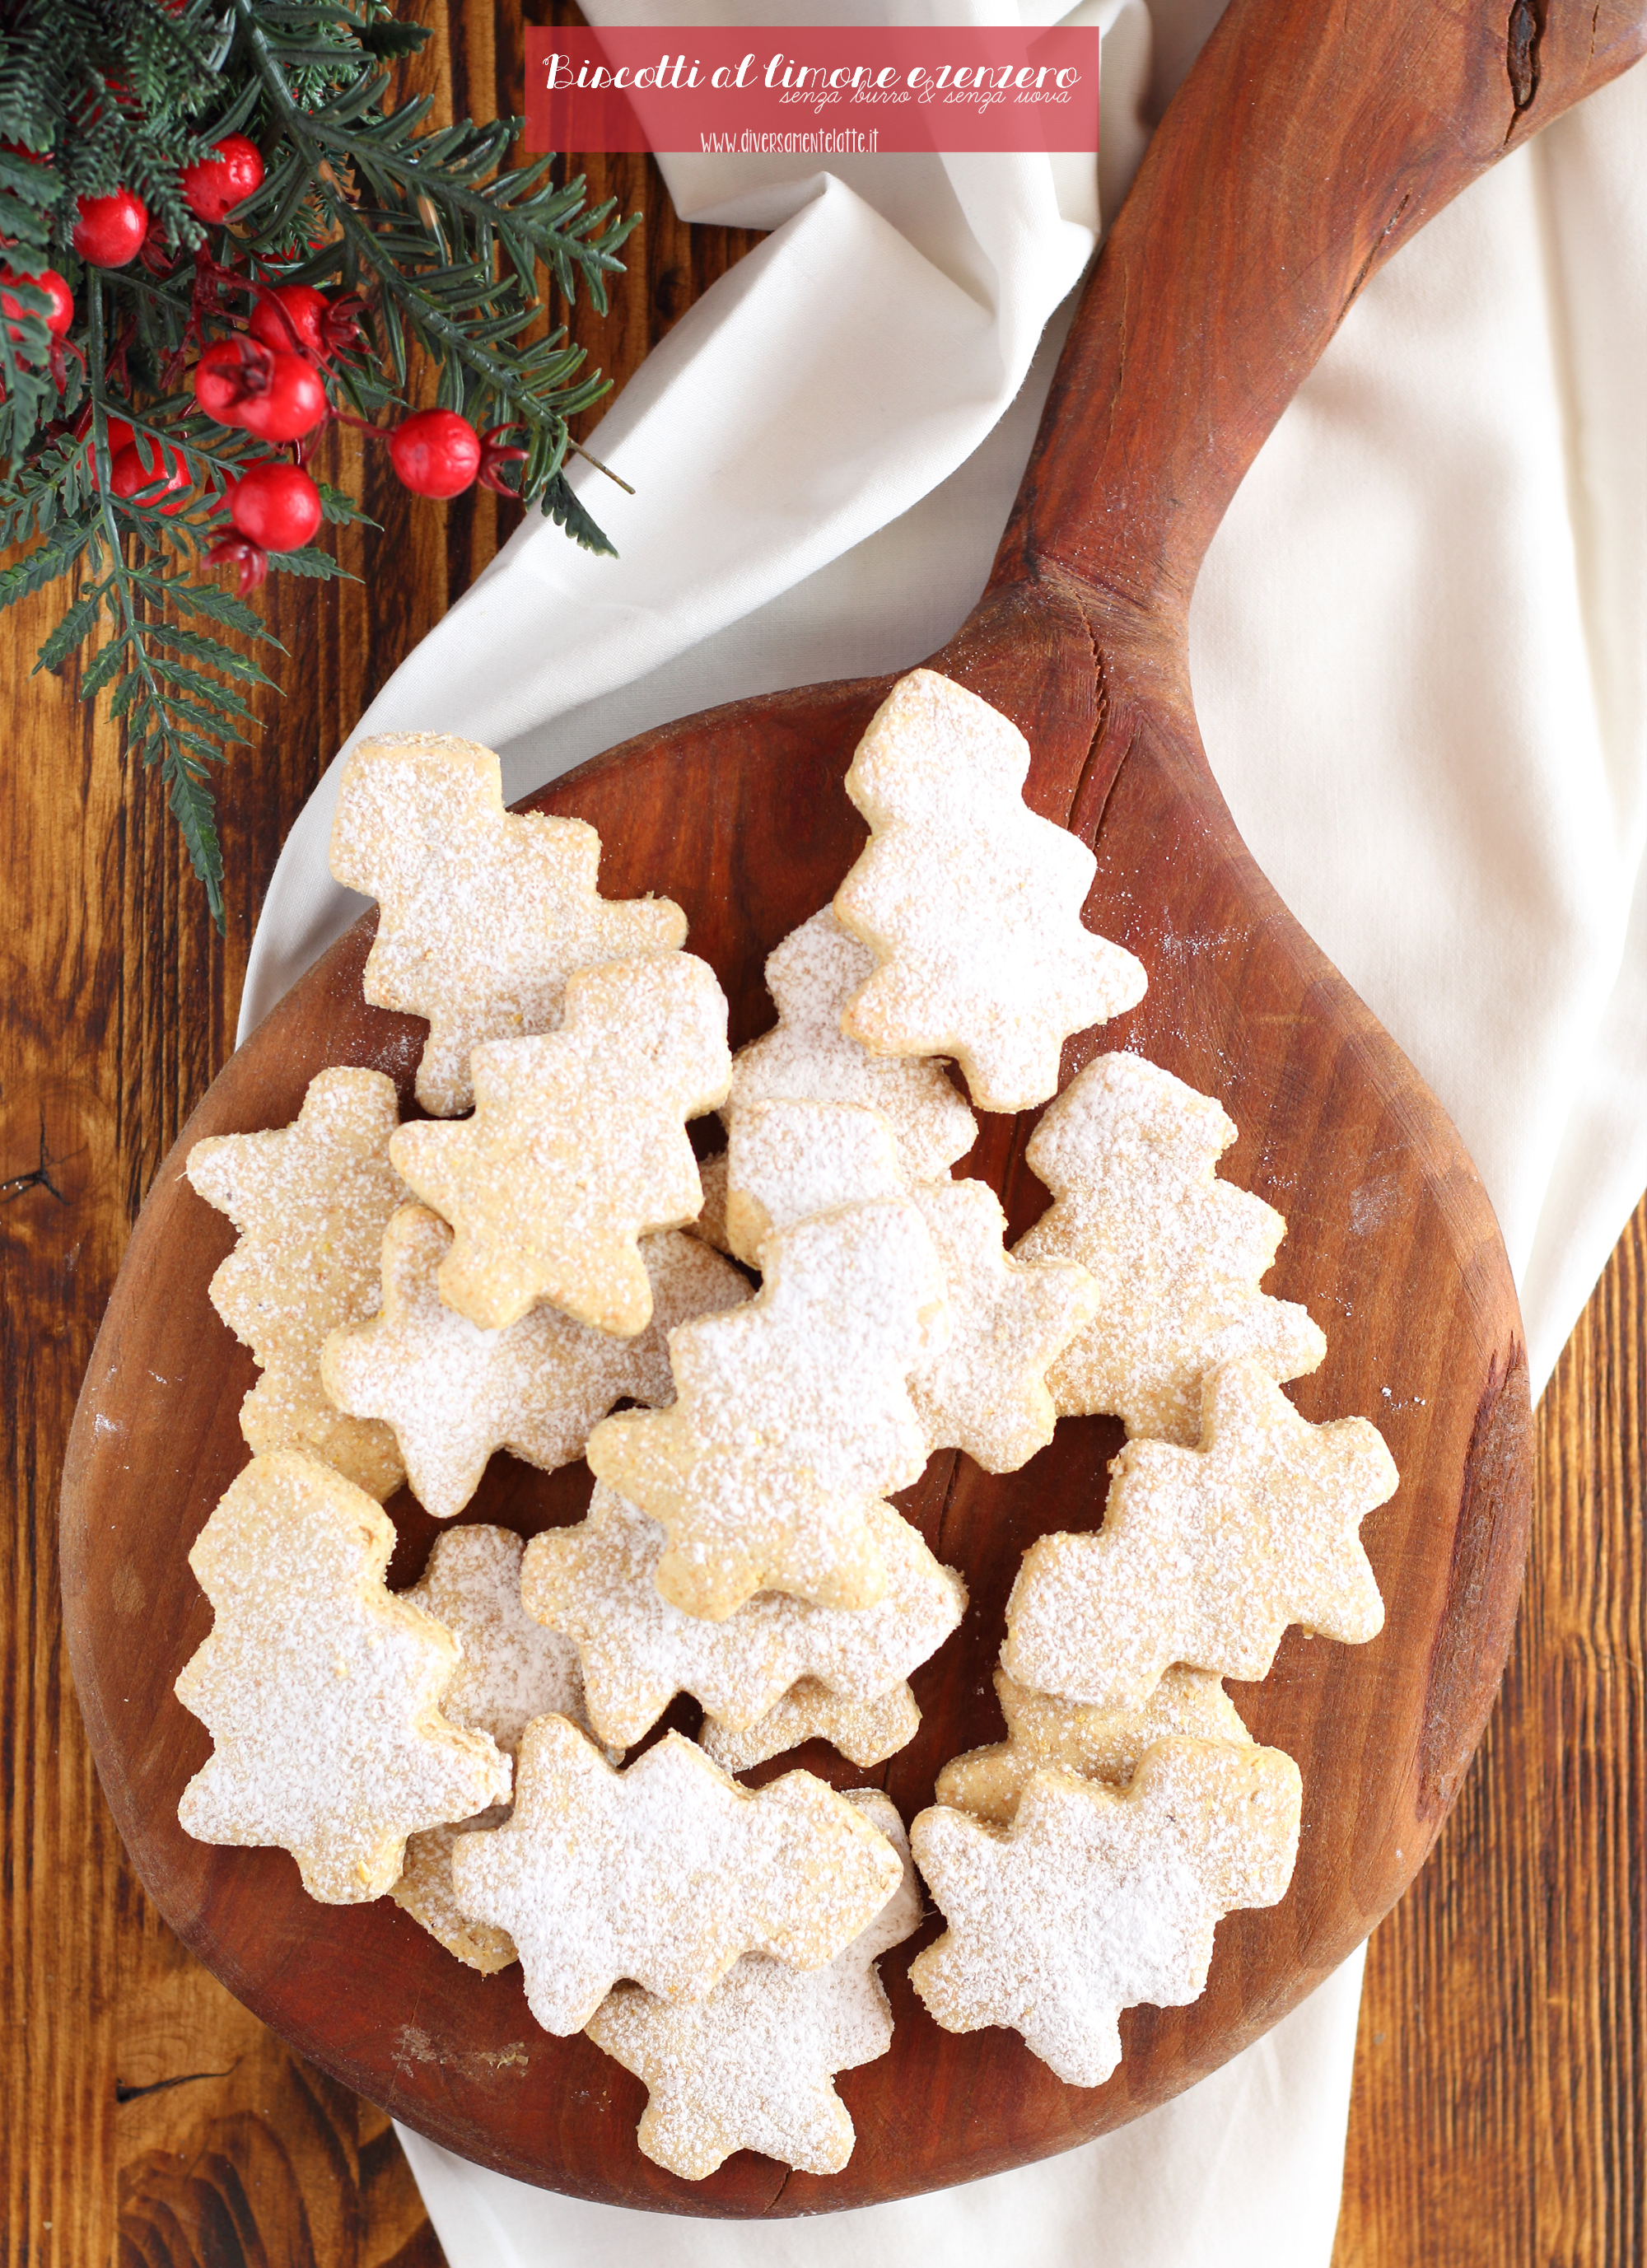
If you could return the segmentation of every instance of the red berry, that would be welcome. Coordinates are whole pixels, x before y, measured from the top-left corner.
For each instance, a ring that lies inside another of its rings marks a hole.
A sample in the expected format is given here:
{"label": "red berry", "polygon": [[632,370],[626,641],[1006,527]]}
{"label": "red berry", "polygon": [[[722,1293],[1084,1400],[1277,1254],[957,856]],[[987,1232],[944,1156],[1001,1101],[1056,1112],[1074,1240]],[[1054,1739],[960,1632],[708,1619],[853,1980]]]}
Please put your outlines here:
{"label": "red berry", "polygon": [[247,392],[237,409],[238,423],[265,442],[281,443],[296,439],[312,431],[327,413],[328,405],[323,384],[311,364],[300,355],[279,352],[271,355],[267,381],[261,390]]}
{"label": "red berry", "polygon": [[230,213],[259,188],[264,180],[264,165],[260,151],[246,136],[233,132],[215,145],[213,157],[183,168],[180,178],[185,202],[194,217],[208,224],[221,224]]}
{"label": "red berry", "polygon": [[249,326],[252,335],[276,351],[291,351],[300,345],[327,359],[335,350],[335,342],[328,339],[324,324],[332,305],[325,294],[316,288],[303,284],[289,284],[275,288],[268,298],[261,298],[252,313]]}
{"label": "red berry", "polygon": [[75,250],[92,265],[113,269],[126,265],[136,255],[147,232],[150,218],[143,202],[129,191],[121,188],[110,196],[102,198],[81,197],[77,203],[77,217],[71,239]]}
{"label": "red berry", "polygon": [[311,541],[321,524],[322,513],[319,493],[312,478],[298,467],[273,461],[255,464],[227,491],[231,517],[239,534],[269,551],[283,551],[298,548]]}
{"label": "red berry", "polygon": [[[74,309],[73,295],[64,278],[55,271],[48,269],[36,275],[21,276],[9,268],[0,271],[0,285],[21,281],[46,293],[50,303],[44,318],[48,334],[54,338],[62,338],[72,322]],[[26,310],[13,292],[0,288],[0,310],[10,319],[34,310]],[[8,325],[11,340],[15,343],[23,336],[20,326],[15,320]]]}
{"label": "red berry", "polygon": [[474,428],[461,415],[449,409],[435,409],[414,414],[390,432],[389,449],[393,468],[403,484],[415,493],[436,498],[449,498],[467,490],[474,482],[482,460],[482,446]]}
{"label": "red berry", "polygon": [[[189,499],[190,477],[181,453],[150,441],[151,468],[145,468],[136,441],[120,449],[112,464],[110,485],[113,495],[129,500],[145,491],[158,491],[144,497],[143,510],[158,510],[168,517],[185,508]],[[175,496],[175,500],[168,503],[162,499]]]}
{"label": "red berry", "polygon": [[248,394],[266,384],[270,357],[265,350],[238,336],[209,342],[202,350],[193,374],[193,387],[201,411],[224,425],[238,425]]}

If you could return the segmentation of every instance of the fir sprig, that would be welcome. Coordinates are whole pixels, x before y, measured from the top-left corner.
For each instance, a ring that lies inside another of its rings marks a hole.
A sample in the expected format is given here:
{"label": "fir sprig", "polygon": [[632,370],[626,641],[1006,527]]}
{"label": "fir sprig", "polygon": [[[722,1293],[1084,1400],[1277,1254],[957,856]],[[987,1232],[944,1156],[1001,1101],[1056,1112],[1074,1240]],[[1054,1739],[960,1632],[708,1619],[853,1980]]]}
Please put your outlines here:
{"label": "fir sprig", "polygon": [[[570,419],[605,391],[562,330],[529,340],[547,276],[570,301],[581,289],[601,311],[631,228],[609,202],[588,209],[583,180],[555,183],[550,158],[508,166],[520,119],[429,128],[430,99],[391,99],[394,67],[429,36],[382,0],[14,0],[0,41],[0,238],[6,239],[6,319],[0,321],[0,545],[18,554],[0,571],[0,608],[69,574],[77,585],[37,665],[57,668],[95,641],[81,673],[85,696],[108,690],[131,754],[160,770],[170,805],[220,925],[223,874],[210,777],[255,723],[247,696],[276,681],[219,633],[236,632],[278,647],[254,609],[208,579],[204,553],[224,527],[224,489],[277,452],[203,415],[187,383],[190,357],[244,324],[269,286],[301,283],[344,298],[362,327],[360,345],[319,361],[335,410],[367,421],[405,411],[420,361],[435,368],[437,401],[481,429],[512,427],[522,443],[517,491],[590,550],[613,549],[564,478]],[[262,155],[264,180],[224,227],[204,225],[188,209],[181,176],[231,133],[248,135]],[[118,269],[84,268],[71,244],[80,200],[125,189],[142,198],[151,220],[141,258]],[[153,488],[118,499],[111,490],[111,419],[128,426]],[[74,320],[61,343],[49,335],[46,291],[30,281],[55,269],[74,291]],[[312,578],[342,572],[327,551],[312,545],[268,555],[274,570]],[[364,518],[352,499],[322,485],[322,512],[335,525]],[[182,512],[161,482],[169,463],[185,467],[191,491]]]}

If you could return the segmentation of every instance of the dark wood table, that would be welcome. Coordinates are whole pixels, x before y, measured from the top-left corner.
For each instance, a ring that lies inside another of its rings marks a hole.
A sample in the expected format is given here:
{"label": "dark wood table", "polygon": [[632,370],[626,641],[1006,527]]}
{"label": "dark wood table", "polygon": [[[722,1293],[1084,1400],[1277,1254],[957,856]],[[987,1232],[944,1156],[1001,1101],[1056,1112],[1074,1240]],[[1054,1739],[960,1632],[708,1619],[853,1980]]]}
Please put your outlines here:
{"label": "dark wood table", "polygon": [[[442,508],[412,499],[344,433],[326,471],[361,497],[384,533],[343,534],[339,553],[360,582],[270,587],[285,698],[260,701],[262,733],[223,781],[229,935],[214,936],[152,778],[129,773],[120,729],[79,705],[75,675],[30,677],[34,651],[62,603],[49,591],[0,620],[13,711],[0,856],[8,974],[0,999],[0,1318],[12,1507],[0,1648],[5,1751],[0,2268],[435,2268],[443,2257],[386,2119],[291,2055],[182,1950],[151,1908],[110,1824],[88,1756],[60,1641],[54,1523],[63,1441],[94,1332],[149,1178],[232,1045],[246,949],[278,847],[304,799],[367,702],[508,534],[515,511],[484,493]],[[1647,1204],[1625,1233],[1539,1412],[1539,1503],[1523,1616],[1498,1709],[1437,1853],[1370,1950],[1336,2268],[1614,2267],[1647,2257],[1643,1838],[1644,1594],[1641,1491],[1646,1355]],[[609,318],[574,313],[573,331],[619,385],[695,297],[756,239],[739,232],[682,228],[645,160],[591,158],[590,188],[646,215]],[[431,11],[439,35],[402,76],[461,114],[515,107],[523,77],[518,18],[455,0]]]}

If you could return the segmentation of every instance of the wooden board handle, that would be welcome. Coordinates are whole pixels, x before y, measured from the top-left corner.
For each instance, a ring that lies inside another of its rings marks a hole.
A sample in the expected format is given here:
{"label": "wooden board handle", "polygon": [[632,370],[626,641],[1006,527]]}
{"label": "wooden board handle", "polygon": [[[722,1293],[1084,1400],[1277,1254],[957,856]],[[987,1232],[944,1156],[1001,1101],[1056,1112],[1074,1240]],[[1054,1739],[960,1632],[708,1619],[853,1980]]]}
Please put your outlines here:
{"label": "wooden board handle", "polygon": [[1462,188],[1562,110],[1628,67],[1647,47],[1646,0],[1233,0],[1163,121],[1099,262],[1061,360],[991,588],[1055,562],[1119,600],[1183,618],[1202,556],[1246,468],[1370,275]]}

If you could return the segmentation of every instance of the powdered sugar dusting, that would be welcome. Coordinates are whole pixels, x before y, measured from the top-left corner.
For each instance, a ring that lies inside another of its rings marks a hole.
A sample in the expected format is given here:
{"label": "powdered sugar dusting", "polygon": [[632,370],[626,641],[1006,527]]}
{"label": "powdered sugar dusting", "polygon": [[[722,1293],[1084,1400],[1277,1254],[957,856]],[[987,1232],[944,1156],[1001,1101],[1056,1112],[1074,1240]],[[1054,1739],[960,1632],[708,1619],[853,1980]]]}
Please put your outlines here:
{"label": "powdered sugar dusting", "polygon": [[1017,1470],[1052,1439],[1056,1413],[1046,1382],[1048,1367],[1097,1310],[1097,1285],[1077,1262],[1010,1260],[1002,1249],[1005,1219],[993,1190],[978,1180],[922,1183],[910,1193],[928,1227],[943,1270],[952,1328],[946,1345],[912,1373],[909,1392],[934,1447],[960,1447],[988,1472]]}
{"label": "powdered sugar dusting", "polygon": [[1349,1644],[1368,1640],[1382,1627],[1383,1604],[1357,1534],[1363,1517],[1394,1492],[1398,1476],[1379,1434],[1364,1418],[1309,1425],[1256,1363],[1232,1362],[1209,1378],[1202,1452],[1157,1442],[1130,1442],[1115,1461],[1104,1528],[1096,1535],[1045,1535],[1026,1553],[1010,1601],[1003,1667],[1021,1683],[1112,1707],[1138,1707],[1168,1663],[1182,1662],[1247,1681],[1267,1675],[1284,1628],[1292,1622]]}
{"label": "powdered sugar dusting", "polygon": [[760,1953],[742,1958],[704,2000],[672,2005],[632,1984],[617,1988],[585,2028],[594,2043],[644,2080],[651,2097],[636,2138],[645,2155],[688,2179],[703,2179],[736,2149],[750,2147],[815,2174],[838,2171],[848,2161],[856,2138],[851,2121],[829,2080],[835,2073],[876,2059],[890,2047],[893,2021],[873,1965],[879,1955],[910,1934],[920,1920],[922,1899],[896,1808],[879,1791],[860,1790],[843,1796],[899,1854],[903,1874],[891,1897],[857,1937],[823,1968],[801,1972]]}
{"label": "powdered sugar dusting", "polygon": [[887,1505],[872,1501],[864,1516],[886,1576],[886,1588],[877,1603],[854,1612],[832,1609],[776,1591],[757,1592],[725,1621],[707,1620],[682,1611],[660,1595],[655,1577],[666,1544],[663,1528],[607,1484],[599,1484],[581,1526],[548,1531],[532,1540],[523,1565],[522,1594],[526,1610],[569,1638],[582,1658],[590,1719],[599,1738],[623,1748],[639,1739],[680,1690],[690,1690],[724,1727],[739,1731],[770,1712],[798,1679],[808,1678],[842,1701],[874,1702],[927,1659],[960,1624],[967,1600],[961,1578],[937,1563],[916,1532]]}
{"label": "powdered sugar dusting", "polygon": [[185,1169],[196,1192],[233,1221],[240,1241],[213,1276],[209,1293],[222,1319],[251,1350],[263,1373],[241,1406],[241,1429],[254,1454],[294,1448],[325,1461],[379,1499],[393,1492],[404,1476],[393,1433],[379,1423],[340,1414],[324,1390],[320,1370],[320,1348],[330,1331],[358,1323],[378,1311],[379,1244],[386,1221],[408,1194],[390,1162],[389,1145],[400,1121],[394,1082],[371,1070],[340,1068],[322,1071],[309,1085],[298,1120],[285,1129],[207,1138],[193,1146]]}
{"label": "powdered sugar dusting", "polygon": [[215,1610],[214,1628],[176,1682],[178,1697],[212,1733],[214,1755],[186,1787],[178,1814],[186,1831],[209,1843],[284,1846],[298,1860],[308,1894],[326,1903],[355,1903],[379,1896],[396,1880],[408,1833],[470,1815],[510,1795],[510,1761],[483,1733],[455,1728],[439,1712],[459,1653],[447,1631],[383,1587],[394,1531],[375,1501],[327,1467],[293,1454],[256,1457],[220,1499],[188,1558]]}
{"label": "powdered sugar dusting", "polygon": [[1031,752],[1018,730],[990,705],[937,673],[918,669],[900,680],[870,724],[845,779],[848,794],[870,822],[873,837],[835,895],[833,909],[842,925],[872,951],[879,965],[846,1006],[842,1029],[879,1055],[957,1057],[979,1108],[1012,1113],[1044,1101],[1057,1090],[1062,1041],[1136,1004],[1145,990],[1144,970],[1132,954],[1085,928],[1080,913],[1097,870],[1093,853],[1076,836],[1031,812],[1021,799]]}
{"label": "powdered sugar dusting", "polygon": [[1096,1317],[1052,1367],[1048,1381],[1059,1414],[1102,1413],[1122,1417],[1129,1432],[1188,1445],[1198,1437],[1201,1379],[1215,1366],[1244,1354],[1261,1362],[1273,1378],[1288,1381],[1316,1368],[1326,1351],[1325,1337],[1303,1308],[1258,1292],[1284,1232],[1284,1219],[1256,1196],[1215,1179],[1213,1167],[1237,1131],[1218,1104],[1142,1058],[1118,1053],[1092,1062],[1045,1112],[1026,1151],[1032,1168],[1055,1194],[1055,1204],[1014,1248],[1018,1260],[1077,1259],[1095,1278],[1101,1299]]}
{"label": "powdered sugar dusting", "polygon": [[504,812],[497,755],[472,742],[438,734],[382,735],[358,744],[343,764],[331,843],[331,870],[338,880],[380,901],[379,929],[363,976],[364,997],[374,1005],[430,1019],[430,1029],[417,1073],[417,1100],[427,1111],[447,1117],[469,1109],[474,1099],[467,1057],[476,1044],[548,1031],[560,1020],[567,976],[583,968],[681,946],[687,929],[684,914],[669,901],[606,902],[596,890],[600,844],[596,830],[578,820]]}
{"label": "powdered sugar dusting", "polygon": [[766,983],[781,1012],[777,1028],[744,1047],[733,1062],[728,1123],[749,1104],[764,1100],[802,1100],[864,1105],[879,1110],[894,1131],[905,1178],[911,1182],[934,1178],[972,1148],[977,1131],[972,1114],[936,1063],[878,1058],[842,1030],[841,1017],[849,1001],[873,972],[874,955],[842,929],[827,907],[797,929],[777,946],[766,962]]}
{"label": "powdered sugar dusting", "polygon": [[735,1312],[680,1326],[670,1336],[679,1401],[669,1410],[610,1417],[592,1432],[586,1455],[594,1472],[665,1528],[670,1540],[656,1579],[665,1596],[687,1612],[722,1620],[759,1588],[788,1590],[828,1608],[871,1607],[883,1594],[886,1578],[869,1520],[872,1503],[918,1477],[927,1460],[926,1440],[904,1383],[910,1370],[947,1332],[941,1273],[920,1215],[904,1200],[854,1206],[801,1224],[764,1243],[765,1283],[758,1299]]}
{"label": "powdered sugar dusting", "polygon": [[391,1147],[395,1165],[414,1189],[455,1228],[456,1241],[438,1276],[442,1299],[483,1329],[504,1329],[544,1299],[592,1328],[633,1336],[651,1317],[651,1288],[637,1240],[694,1219],[702,1194],[684,1121],[724,1101],[731,1064],[725,1043],[726,1002],[708,964],[687,954],[660,954],[577,972],[566,982],[563,1026],[554,1034],[478,1047],[471,1057],[477,1109],[463,1124],[424,1123],[402,1127]]}
{"label": "powdered sugar dusting", "polygon": [[1296,1853],[1301,1789],[1296,1764],[1277,1750],[1169,1739],[1148,1750],[1125,1794],[1051,1768],[1033,1773],[1006,1830],[941,1807],[921,1813],[910,1830],[915,1859],[951,1926],[911,1967],[911,1981],[937,2022],[953,2032],[1008,2025],[1067,2083],[1092,2088],[1108,2077],[1120,2059],[1119,2011],[1141,2001],[1164,2007],[1187,2005],[1203,1991],[1217,1919],[1233,1908],[1273,1904],[1285,1893]]}
{"label": "powdered sugar dusting", "polygon": [[621,1775],[563,1719],[548,1716],[529,1726],[521,1747],[513,1818],[500,1830],[460,1837],[452,1859],[455,1895],[466,1915],[508,1930],[519,1950],[530,2009],[547,2031],[564,2035],[585,2025],[614,1981],[629,1977],[668,2000],[702,1999],[744,1951],[764,1951],[802,1968],[827,1962],[881,1909],[900,1879],[898,1855],[849,1804],[810,1774],[792,1773],[753,1795],[739,1788],[691,1743],[672,1733]]}
{"label": "powdered sugar dusting", "polygon": [[733,1115],[727,1156],[726,1234],[729,1248],[740,1259],[756,1265],[767,1236],[842,1206],[904,1195],[897,1145],[890,1123],[879,1112],[859,1105],[799,1101],[776,1101],[747,1104]]}
{"label": "powdered sugar dusting", "polygon": [[704,1751],[730,1772],[742,1771],[813,1738],[824,1738],[852,1763],[865,1770],[881,1763],[908,1744],[919,1728],[922,1714],[907,1682],[871,1699],[857,1699],[835,1692],[815,1677],[800,1678],[773,1706],[746,1727],[735,1727],[713,1716],[706,1716],[698,1736]]}
{"label": "powdered sugar dusting", "polygon": [[1022,1687],[998,1668],[994,1681],[1009,1730],[1007,1742],[971,1751],[947,1763],[937,1778],[937,1802],[1000,1825],[1010,1824],[1023,1791],[1035,1770],[1053,1766],[1121,1788],[1129,1785],[1143,1755],[1159,1739],[1179,1737],[1251,1745],[1251,1736],[1217,1676],[1180,1665],[1168,1668],[1140,1708],[1111,1710]]}
{"label": "powdered sugar dusting", "polygon": [[321,1380],[341,1409],[391,1425],[418,1500],[437,1518],[453,1517],[470,1500],[495,1450],[503,1447],[543,1470],[555,1469],[581,1455],[592,1426],[621,1398],[657,1406],[673,1397],[666,1334],[682,1321],[741,1304],[751,1293],[739,1272],[695,1240],[673,1231],[642,1239],[638,1249],[652,1289],[652,1316],[645,1329],[629,1340],[592,1329],[552,1307],[540,1306],[502,1331],[485,1331],[444,1303],[437,1275],[452,1247],[452,1231],[426,1207],[407,1207],[395,1213],[383,1238],[383,1311],[376,1320],[328,1338],[321,1354]]}

